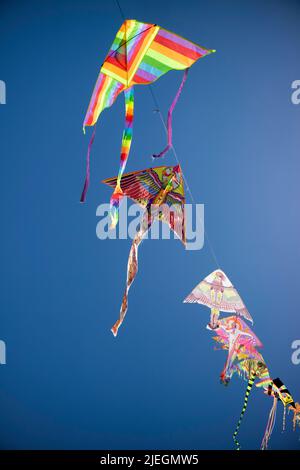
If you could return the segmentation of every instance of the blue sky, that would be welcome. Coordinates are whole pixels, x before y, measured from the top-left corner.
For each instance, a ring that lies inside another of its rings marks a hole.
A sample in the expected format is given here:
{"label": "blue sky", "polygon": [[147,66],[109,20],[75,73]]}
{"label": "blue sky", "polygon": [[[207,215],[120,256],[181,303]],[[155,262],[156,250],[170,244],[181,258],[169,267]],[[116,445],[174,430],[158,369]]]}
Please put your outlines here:
{"label": "blue sky", "polygon": [[[99,181],[117,174],[124,113],[122,97],[100,117],[92,153],[91,185],[86,205],[79,205],[89,135],[82,136],[82,123],[97,74],[122,19],[114,1],[68,0],[2,1],[0,7],[0,77],[7,85],[7,105],[0,105],[1,190],[1,296],[0,337],[7,345],[7,364],[0,367],[0,447],[12,449],[152,449],[233,449],[232,434],[242,406],[246,384],[236,377],[226,389],[218,381],[226,357],[222,351],[216,351],[206,327],[209,311],[204,307],[181,303],[195,285],[217,267],[206,242],[201,251],[185,251],[178,240],[145,241],[140,248],[140,270],[130,293],[128,316],[116,340],[109,331],[117,317],[124,288],[130,240],[99,240],[96,236],[96,206],[109,201],[110,190]],[[205,226],[220,265],[238,289],[254,319],[254,330],[264,344],[263,354],[274,377],[280,376],[297,400],[300,394],[299,367],[291,363],[291,342],[300,338],[299,301],[299,130],[300,106],[291,104],[291,83],[300,77],[299,52],[300,3],[295,1],[149,1],[123,0],[121,4],[126,16],[162,26],[217,52],[197,62],[192,68],[174,115],[174,145],[196,202],[205,204]],[[164,147],[165,135],[147,87],[136,87],[134,138],[127,168],[128,172],[152,166],[150,155]],[[254,390],[241,428],[240,439],[243,449],[259,449],[271,403],[259,390]],[[161,78],[153,87],[165,116],[183,74],[173,71]],[[281,407],[269,448],[276,449],[299,449],[299,433],[293,433],[290,416],[285,434],[281,432]],[[176,163],[171,153],[163,161],[171,165]]]}

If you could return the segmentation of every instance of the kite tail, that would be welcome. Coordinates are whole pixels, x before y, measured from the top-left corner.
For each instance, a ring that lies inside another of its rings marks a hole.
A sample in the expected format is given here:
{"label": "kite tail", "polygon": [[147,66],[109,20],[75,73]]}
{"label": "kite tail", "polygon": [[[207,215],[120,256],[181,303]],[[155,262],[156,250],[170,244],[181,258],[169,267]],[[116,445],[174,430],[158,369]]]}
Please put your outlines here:
{"label": "kite tail", "polygon": [[282,431],[283,433],[286,429],[286,408],[288,407],[284,406],[283,415],[283,426]]}
{"label": "kite tail", "polygon": [[240,444],[237,439],[237,437],[241,423],[242,420],[246,410],[248,402],[248,398],[255,380],[256,376],[256,372],[252,372],[249,379],[245,395],[243,408],[241,413],[234,433],[233,434],[233,439],[236,445],[236,450],[240,450]]}
{"label": "kite tail", "polygon": [[84,185],[84,187],[81,195],[80,202],[85,202],[86,196],[87,191],[89,186],[90,180],[90,156],[91,148],[95,138],[96,128],[95,126],[88,146],[88,148],[86,162],[86,175]]}
{"label": "kite tail", "polygon": [[115,228],[118,222],[119,215],[118,212],[120,203],[123,197],[123,192],[121,188],[121,179],[125,169],[129,154],[131,145],[132,137],[133,120],[134,112],[134,90],[132,86],[124,91],[125,101],[125,127],[123,132],[121,150],[120,160],[120,164],[116,187],[110,201],[111,228]]}
{"label": "kite tail", "polygon": [[138,248],[142,240],[144,235],[148,231],[148,226],[147,228],[143,226],[136,235],[132,243],[128,259],[127,270],[127,278],[125,291],[124,293],[120,310],[120,314],[119,318],[116,322],[111,329],[112,332],[115,337],[117,336],[119,328],[123,322],[127,312],[128,306],[128,296],[129,290],[135,278],[138,271]]}
{"label": "kite tail", "polygon": [[159,158],[164,156],[172,146],[172,116],[173,112],[178,100],[184,86],[185,82],[187,78],[188,72],[188,67],[184,72],[183,78],[178,90],[168,112],[167,125],[167,134],[168,142],[166,147],[158,154],[154,154],[152,158]]}
{"label": "kite tail", "polygon": [[277,405],[278,401],[278,397],[274,395],[273,403],[272,407],[270,411],[268,420],[267,424],[263,438],[261,445],[261,450],[267,450],[269,441],[275,424],[276,416]]}

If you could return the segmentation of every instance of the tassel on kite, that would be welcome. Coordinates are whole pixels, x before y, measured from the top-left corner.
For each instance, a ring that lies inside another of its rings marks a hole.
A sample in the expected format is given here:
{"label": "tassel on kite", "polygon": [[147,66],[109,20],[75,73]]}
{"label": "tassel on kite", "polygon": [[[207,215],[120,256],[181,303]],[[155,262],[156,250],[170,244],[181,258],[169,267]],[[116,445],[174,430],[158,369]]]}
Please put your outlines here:
{"label": "tassel on kite", "polygon": [[276,395],[274,395],[273,400],[273,404],[269,415],[267,424],[263,438],[261,445],[261,450],[267,450],[268,448],[269,441],[273,431],[276,419],[276,414],[278,399]]}

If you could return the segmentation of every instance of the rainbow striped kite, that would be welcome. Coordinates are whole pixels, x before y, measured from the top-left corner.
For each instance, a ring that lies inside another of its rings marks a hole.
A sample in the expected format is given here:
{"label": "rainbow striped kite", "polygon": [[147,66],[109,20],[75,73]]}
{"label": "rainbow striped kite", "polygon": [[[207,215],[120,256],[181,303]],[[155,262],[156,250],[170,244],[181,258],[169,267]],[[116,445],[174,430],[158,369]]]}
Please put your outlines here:
{"label": "rainbow striped kite", "polygon": [[[186,70],[180,87],[170,108],[168,118],[168,146],[158,156],[162,156],[172,145],[171,140],[172,134],[171,129],[172,113],[186,79],[187,69],[200,58],[216,51],[206,49],[191,42],[154,24],[140,22],[136,20],[125,20],[118,32],[114,40],[110,50],[101,68],[88,108],[84,121],[83,127],[95,125],[102,111],[112,105],[120,93],[124,90],[125,98],[125,127],[122,140],[120,167],[116,186],[111,201],[111,215],[113,228],[118,222],[118,207],[123,195],[120,182],[125,168],[131,146],[134,105],[134,95],[133,86],[139,84],[150,84],[170,70]],[[89,183],[89,165],[90,145],[87,160],[87,171],[85,183],[81,198],[81,202],[84,202]]]}

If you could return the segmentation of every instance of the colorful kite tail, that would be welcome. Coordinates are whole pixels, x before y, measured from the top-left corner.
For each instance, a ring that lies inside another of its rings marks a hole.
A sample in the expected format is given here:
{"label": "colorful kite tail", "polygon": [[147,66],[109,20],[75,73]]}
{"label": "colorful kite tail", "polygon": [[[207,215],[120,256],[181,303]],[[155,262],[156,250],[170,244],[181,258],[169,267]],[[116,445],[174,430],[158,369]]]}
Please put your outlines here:
{"label": "colorful kite tail", "polygon": [[120,203],[123,197],[123,192],[121,188],[121,179],[125,169],[129,154],[132,140],[133,117],[134,115],[134,90],[132,86],[124,91],[125,101],[125,125],[123,133],[122,140],[120,160],[120,164],[117,182],[115,189],[110,201],[111,228],[113,228],[117,225],[118,221],[118,212]]}
{"label": "colorful kite tail", "polygon": [[90,156],[91,148],[95,138],[96,128],[95,126],[88,146],[88,148],[86,162],[86,175],[84,185],[84,187],[81,195],[80,202],[85,202],[86,196],[87,191],[89,186],[90,180]]}
{"label": "colorful kite tail", "polygon": [[119,328],[122,324],[126,315],[128,307],[128,296],[129,290],[135,278],[138,271],[138,247],[142,240],[144,235],[148,229],[146,231],[142,228],[136,235],[132,243],[128,259],[127,272],[127,278],[125,291],[123,297],[122,304],[120,310],[120,317],[116,322],[111,329],[112,332],[115,337],[117,336]]}
{"label": "colorful kite tail", "polygon": [[119,207],[120,203],[124,196],[122,189],[120,187],[116,187],[113,194],[112,195],[110,201],[110,216],[111,222],[110,229],[114,229],[118,223],[119,219]]}
{"label": "colorful kite tail", "polygon": [[172,116],[173,112],[178,100],[183,88],[187,78],[188,72],[188,67],[184,72],[183,78],[178,90],[168,112],[167,125],[167,146],[158,154],[154,154],[153,157],[154,159],[162,157],[169,151],[172,146]]}
{"label": "colorful kite tail", "polygon": [[277,408],[278,398],[276,395],[274,395],[272,409],[271,407],[267,424],[263,438],[261,445],[261,450],[267,450],[268,448],[269,441],[271,437],[273,429],[275,424],[276,418],[276,412]]}
{"label": "colorful kite tail", "polygon": [[249,379],[245,395],[243,408],[241,413],[234,433],[233,434],[233,439],[235,443],[236,447],[236,450],[240,450],[240,444],[237,439],[237,437],[241,423],[247,407],[248,403],[248,398],[255,380],[256,376],[256,372],[252,372]]}

